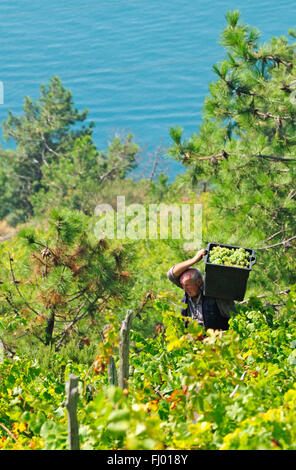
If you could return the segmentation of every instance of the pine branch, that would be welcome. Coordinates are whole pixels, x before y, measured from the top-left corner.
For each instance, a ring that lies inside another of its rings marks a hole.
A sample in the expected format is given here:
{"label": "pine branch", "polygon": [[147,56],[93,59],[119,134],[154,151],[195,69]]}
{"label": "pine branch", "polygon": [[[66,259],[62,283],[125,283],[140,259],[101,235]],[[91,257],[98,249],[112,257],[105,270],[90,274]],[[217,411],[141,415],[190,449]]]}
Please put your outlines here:
{"label": "pine branch", "polygon": [[[215,154],[205,156],[196,154],[197,153],[192,152],[185,155],[186,159],[188,160],[192,157],[196,158],[201,161],[206,160],[210,160],[213,162],[212,163],[217,160],[221,160],[226,159],[230,156],[237,157],[257,157],[269,159],[274,161],[291,163],[289,162],[296,162],[296,158],[288,158],[284,156],[264,155],[259,153],[255,154],[248,155],[246,154],[242,154],[228,153],[223,149],[222,151]],[[290,156],[293,157],[295,156]]]}
{"label": "pine branch", "polygon": [[263,247],[256,248],[256,250],[263,250],[273,248],[279,246],[284,245],[284,246],[288,244],[291,240],[296,239],[296,236],[294,236],[286,240],[284,240],[281,242],[271,245]]}
{"label": "pine branch", "polygon": [[253,111],[254,115],[262,116],[264,121],[270,118],[274,120],[276,124],[277,127],[280,128],[282,127],[282,120],[289,120],[294,121],[295,119],[294,113],[289,116],[287,115],[280,116],[271,114],[272,113],[267,112],[265,113],[258,110],[258,108],[253,109]]}
{"label": "pine branch", "polygon": [[2,345],[5,355],[6,354],[10,357],[15,357],[13,356],[17,353],[11,349],[7,345],[0,336],[0,341]]}
{"label": "pine branch", "polygon": [[[80,314],[81,311],[85,306],[89,300],[88,298],[80,305],[76,312],[76,314],[69,325],[65,327],[64,331],[58,336],[61,336],[56,346],[56,351],[58,351],[62,344],[68,332],[73,326],[76,323],[84,317],[87,313],[90,307],[94,305],[100,297],[100,295],[98,295],[92,302],[88,304],[86,310],[81,313]],[[105,305],[105,303],[103,303],[101,307],[98,311],[99,312],[102,310]],[[110,295],[103,299],[103,300],[107,300],[110,298],[111,294]]]}
{"label": "pine branch", "polygon": [[260,154],[254,154],[251,156],[265,158],[270,159],[274,161],[287,162],[296,162],[296,159],[294,158],[286,158],[284,155],[284,157],[269,155],[263,155],[259,153]]}
{"label": "pine branch", "polygon": [[[51,149],[47,143],[43,133],[41,133],[41,138],[43,143],[45,147],[49,152],[54,154],[55,155],[60,158],[62,158],[65,156],[63,155],[58,153],[52,149]],[[48,167],[47,160],[46,162],[46,163]]]}
{"label": "pine branch", "polygon": [[157,166],[159,161],[159,154],[158,150],[155,154],[155,157],[153,166],[149,179],[150,183],[151,182],[153,178],[156,171]]}
{"label": "pine branch", "polygon": [[277,232],[273,234],[264,241],[268,241],[275,237],[281,233],[285,232],[286,230],[287,229],[282,229]]}
{"label": "pine branch", "polygon": [[8,253],[9,258],[10,270],[13,282],[14,285],[18,293],[22,299],[23,299],[25,304],[31,311],[37,315],[39,315],[39,312],[38,312],[30,306],[21,293],[18,286],[18,281],[16,281],[12,266],[12,262],[11,264],[12,259],[9,252],[9,255]]}
{"label": "pine branch", "polygon": [[220,77],[233,92],[235,92],[237,96],[241,96],[239,95],[243,94],[250,96],[255,97],[262,99],[264,99],[264,97],[248,90],[247,87],[243,86],[238,86],[236,87],[232,82],[228,80],[220,74],[219,75]]}
{"label": "pine branch", "polygon": [[260,60],[271,60],[275,62],[277,66],[281,63],[282,64],[289,70],[292,68],[293,64],[292,62],[288,62],[284,60],[278,56],[271,55],[267,55],[265,56],[257,56],[257,59]]}
{"label": "pine branch", "polygon": [[128,161],[128,163],[121,165],[119,164],[112,167],[112,168],[102,175],[99,175],[98,177],[100,182],[102,183],[105,179],[109,177],[113,174],[117,172],[118,170],[122,170],[129,167],[130,163]]}
{"label": "pine branch", "polygon": [[18,311],[17,311],[15,306],[13,304],[11,300],[8,295],[5,295],[5,298],[8,303],[11,307],[16,315],[17,316],[19,316],[20,315]]}
{"label": "pine branch", "polygon": [[[80,297],[87,291],[88,287],[85,288],[80,291],[76,293],[76,295],[70,299],[69,298],[66,302],[68,303],[74,300],[75,300]],[[65,294],[68,295],[74,295],[72,294]]]}
{"label": "pine branch", "polygon": [[[275,294],[276,295],[288,295],[290,292],[290,288],[289,288],[287,289],[286,289]],[[255,296],[253,297],[260,299],[258,298],[263,298],[268,296],[268,294],[263,294],[261,295]],[[242,304],[249,303],[247,302],[251,299],[249,298],[247,299],[246,299],[237,303]]]}

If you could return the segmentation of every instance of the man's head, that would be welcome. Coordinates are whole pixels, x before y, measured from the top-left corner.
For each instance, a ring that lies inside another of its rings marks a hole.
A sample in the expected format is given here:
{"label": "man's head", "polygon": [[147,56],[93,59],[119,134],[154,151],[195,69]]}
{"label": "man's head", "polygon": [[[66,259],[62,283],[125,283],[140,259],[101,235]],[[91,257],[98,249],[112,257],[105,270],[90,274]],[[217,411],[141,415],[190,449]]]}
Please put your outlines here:
{"label": "man's head", "polygon": [[180,282],[182,286],[185,291],[190,297],[194,297],[199,295],[201,287],[203,283],[203,277],[201,271],[196,268],[190,268],[183,272],[179,279]]}

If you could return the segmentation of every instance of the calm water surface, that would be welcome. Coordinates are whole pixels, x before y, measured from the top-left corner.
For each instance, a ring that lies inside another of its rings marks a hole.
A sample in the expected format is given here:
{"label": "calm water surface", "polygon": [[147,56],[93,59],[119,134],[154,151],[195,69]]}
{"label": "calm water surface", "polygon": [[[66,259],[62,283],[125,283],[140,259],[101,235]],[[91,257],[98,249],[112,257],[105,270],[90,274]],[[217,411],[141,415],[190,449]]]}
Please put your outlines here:
{"label": "calm water surface", "polygon": [[[153,153],[161,146],[165,149],[170,143],[169,126],[181,124],[187,137],[198,129],[202,116],[202,105],[208,90],[208,83],[215,78],[211,66],[224,58],[224,52],[219,43],[219,36],[226,24],[225,15],[228,10],[239,9],[244,22],[257,27],[262,33],[262,42],[268,41],[272,36],[287,35],[288,28],[296,27],[295,4],[292,0],[282,1],[217,1],[212,2],[200,0],[79,0],[73,1],[53,0],[49,3],[39,0],[1,0],[0,7],[2,19],[0,29],[1,53],[1,80],[4,85],[4,104],[0,106],[0,120],[6,119],[8,109],[17,114],[21,113],[25,94],[38,99],[40,83],[46,83],[53,74],[59,75],[64,85],[72,91],[76,107],[80,109],[89,108],[89,120],[95,121],[94,138],[97,147],[104,150],[115,132],[125,133],[131,131],[144,150],[138,175],[150,176]],[[163,162],[162,167],[172,179],[177,173],[183,171],[179,164],[168,160]],[[13,147],[13,143],[2,143],[4,147]]]}

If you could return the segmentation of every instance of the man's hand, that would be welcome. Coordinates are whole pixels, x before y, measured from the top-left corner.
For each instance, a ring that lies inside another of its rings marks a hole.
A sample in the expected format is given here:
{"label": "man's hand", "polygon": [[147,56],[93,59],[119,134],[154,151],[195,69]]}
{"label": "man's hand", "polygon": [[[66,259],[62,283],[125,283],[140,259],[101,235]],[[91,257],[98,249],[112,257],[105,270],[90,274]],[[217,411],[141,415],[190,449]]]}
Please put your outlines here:
{"label": "man's hand", "polygon": [[207,250],[206,249],[202,249],[200,250],[196,253],[196,254],[193,259],[195,260],[194,263],[195,263],[199,262],[202,258],[203,256],[207,254]]}

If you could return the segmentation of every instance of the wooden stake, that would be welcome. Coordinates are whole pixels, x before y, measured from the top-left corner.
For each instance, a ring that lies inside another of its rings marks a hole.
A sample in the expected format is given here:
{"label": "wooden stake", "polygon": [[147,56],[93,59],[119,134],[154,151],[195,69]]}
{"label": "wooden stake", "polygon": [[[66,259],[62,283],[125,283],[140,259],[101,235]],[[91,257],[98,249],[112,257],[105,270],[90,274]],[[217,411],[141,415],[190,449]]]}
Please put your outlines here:
{"label": "wooden stake", "polygon": [[133,310],[127,310],[126,316],[122,323],[120,333],[120,341],[119,352],[120,356],[119,365],[119,387],[123,389],[128,389],[129,365],[129,334],[132,321],[133,314]]}
{"label": "wooden stake", "polygon": [[77,417],[78,390],[78,377],[72,374],[71,374],[68,381],[66,383],[66,405],[68,416],[68,440],[69,450],[79,450],[79,427]]}
{"label": "wooden stake", "polygon": [[118,386],[118,380],[116,367],[115,362],[113,356],[110,356],[108,364],[108,374],[109,384],[111,385]]}

